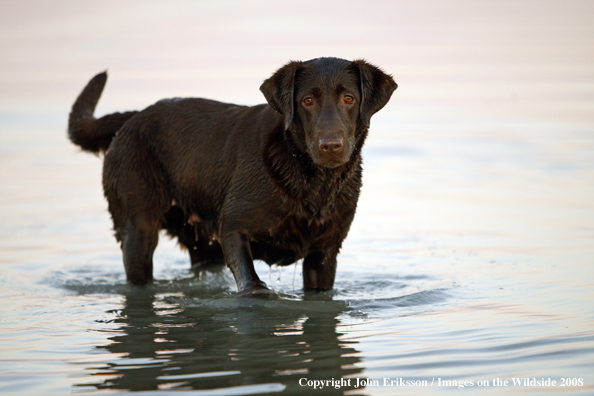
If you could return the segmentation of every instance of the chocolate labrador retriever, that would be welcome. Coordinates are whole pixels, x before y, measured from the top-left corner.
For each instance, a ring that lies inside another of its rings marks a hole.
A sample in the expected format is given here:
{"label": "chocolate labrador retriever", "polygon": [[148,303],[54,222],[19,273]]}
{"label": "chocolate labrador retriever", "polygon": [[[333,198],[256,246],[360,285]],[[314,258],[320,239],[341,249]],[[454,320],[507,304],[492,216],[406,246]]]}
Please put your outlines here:
{"label": "chocolate labrador retriever", "polygon": [[233,273],[239,292],[246,294],[270,292],[254,270],[253,259],[263,260],[269,264],[287,265],[303,259],[304,290],[327,290],[333,287],[336,269],[336,258],[355,214],[362,178],[361,150],[367,135],[371,116],[386,105],[397,86],[393,79],[378,68],[362,60],[352,61],[335,58],[319,58],[304,62],[290,62],[281,68],[259,87],[268,103],[251,107],[193,98],[163,100],[141,111],[110,114],[98,119],[92,116],[108,76],[104,72],[91,79],[74,104],[69,119],[69,139],[86,151],[104,154],[103,184],[117,239],[121,244],[127,280],[134,285],[152,282],[153,256],[160,230],[164,229],[189,251],[193,265],[226,264]]}

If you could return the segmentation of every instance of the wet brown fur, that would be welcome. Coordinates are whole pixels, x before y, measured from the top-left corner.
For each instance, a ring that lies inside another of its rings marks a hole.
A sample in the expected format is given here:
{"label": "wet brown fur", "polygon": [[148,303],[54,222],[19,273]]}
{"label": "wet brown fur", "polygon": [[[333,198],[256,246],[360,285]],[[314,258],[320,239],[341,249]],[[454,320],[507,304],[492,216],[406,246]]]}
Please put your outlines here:
{"label": "wet brown fur", "polygon": [[[336,268],[336,257],[353,219],[361,186],[361,149],[367,135],[370,117],[387,103],[396,86],[392,78],[374,66],[362,61],[351,62],[335,58],[319,58],[305,62],[290,62],[263,83],[261,89],[269,103],[250,107],[194,98],[163,100],[139,112],[115,113],[95,120],[93,113],[106,81],[106,73],[99,74],[89,82],[73,106],[69,121],[69,138],[76,144],[93,153],[105,152],[103,184],[117,238],[121,243],[128,282],[142,285],[152,280],[152,255],[158,241],[158,231],[163,228],[189,250],[193,265],[226,264],[232,270],[240,292],[256,292],[268,290],[255,272],[252,260],[259,259],[271,264],[286,265],[303,258],[304,289],[325,290],[333,287]],[[328,140],[340,142],[335,151],[328,152],[321,142]],[[356,99],[356,105],[346,105],[342,99],[345,91]],[[301,99],[306,96],[314,97],[315,106],[302,106]]]}

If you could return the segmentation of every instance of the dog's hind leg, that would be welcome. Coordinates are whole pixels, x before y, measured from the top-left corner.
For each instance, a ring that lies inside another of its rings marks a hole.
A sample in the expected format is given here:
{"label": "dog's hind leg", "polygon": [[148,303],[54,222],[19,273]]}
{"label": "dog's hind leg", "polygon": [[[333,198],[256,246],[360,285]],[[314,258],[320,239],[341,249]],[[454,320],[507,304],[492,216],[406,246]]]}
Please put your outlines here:
{"label": "dog's hind leg", "polygon": [[107,152],[104,164],[103,180],[105,197],[107,198],[117,240],[121,242],[124,265],[128,282],[132,284],[142,285],[151,282],[153,278],[153,254],[158,242],[158,234],[162,226],[162,219],[171,204],[171,198],[167,191],[166,175],[155,160],[142,151],[126,155],[122,154],[123,149],[115,140],[115,150]]}
{"label": "dog's hind leg", "polygon": [[159,229],[158,222],[144,222],[133,224],[131,220],[127,220],[124,226],[118,232],[121,245],[126,276],[129,283],[137,285],[143,285],[153,281],[153,254],[158,242],[158,235]]}

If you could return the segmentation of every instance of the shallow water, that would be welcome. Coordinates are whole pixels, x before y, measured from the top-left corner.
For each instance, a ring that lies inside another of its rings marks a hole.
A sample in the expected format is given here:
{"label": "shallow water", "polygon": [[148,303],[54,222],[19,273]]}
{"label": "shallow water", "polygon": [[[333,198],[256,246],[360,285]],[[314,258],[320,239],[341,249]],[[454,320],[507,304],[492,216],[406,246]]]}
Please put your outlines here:
{"label": "shallow water", "polygon": [[[0,23],[0,301],[0,393],[13,395],[91,393],[167,394],[182,390],[201,395],[310,394],[326,380],[318,394],[380,395],[441,393],[446,394],[594,394],[594,51],[594,8],[590,2],[379,2],[303,2],[289,6],[263,1],[243,2],[51,2],[3,2]],[[174,242],[162,237],[155,257],[157,282],[145,289],[127,286],[101,189],[101,159],[81,153],[64,138],[69,105],[91,76],[109,66],[110,79],[96,114],[144,107],[163,97],[200,96],[246,104],[260,104],[259,83],[287,60],[332,55],[348,58],[364,57],[393,74],[400,85],[389,105],[374,117],[365,152],[364,186],[355,222],[341,253],[335,291],[319,294],[303,294],[300,265],[278,268],[257,263],[258,274],[276,291],[269,300],[237,298],[229,271],[193,272]]]}

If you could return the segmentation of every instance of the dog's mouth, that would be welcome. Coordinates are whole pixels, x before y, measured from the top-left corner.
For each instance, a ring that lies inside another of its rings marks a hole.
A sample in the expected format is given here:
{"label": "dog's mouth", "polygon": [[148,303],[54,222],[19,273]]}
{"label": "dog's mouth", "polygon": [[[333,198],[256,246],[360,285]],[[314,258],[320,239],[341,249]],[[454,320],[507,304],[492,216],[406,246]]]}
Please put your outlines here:
{"label": "dog's mouth", "polygon": [[317,165],[327,168],[331,168],[330,169],[336,168],[348,162],[348,160],[336,160],[332,158],[330,159],[326,159],[322,161],[317,162],[316,161]]}
{"label": "dog's mouth", "polygon": [[319,150],[310,150],[310,155],[314,163],[319,166],[332,169],[343,165],[349,161],[352,150],[346,150],[343,152],[334,154],[332,153],[326,153]]}

